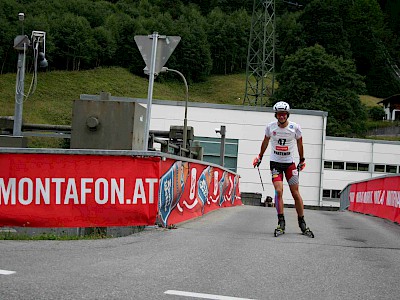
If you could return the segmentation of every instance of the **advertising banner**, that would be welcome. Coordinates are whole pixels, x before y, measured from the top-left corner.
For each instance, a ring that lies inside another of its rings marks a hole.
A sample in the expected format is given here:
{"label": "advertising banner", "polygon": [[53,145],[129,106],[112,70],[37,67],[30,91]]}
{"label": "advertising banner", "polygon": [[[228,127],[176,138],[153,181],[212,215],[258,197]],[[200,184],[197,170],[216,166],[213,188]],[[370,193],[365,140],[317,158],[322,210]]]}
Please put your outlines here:
{"label": "advertising banner", "polygon": [[191,162],[177,161],[168,159],[161,162],[161,176],[160,180],[158,208],[159,212],[159,220],[163,226],[167,226],[200,216],[213,210],[228,206],[243,205],[240,199],[239,180],[239,176],[214,166],[209,166]]}
{"label": "advertising banner", "polygon": [[7,153],[0,155],[0,226],[53,227],[95,227],[118,226],[133,226],[155,224],[157,213],[157,206],[160,171],[160,157],[146,157],[83,155],[49,154],[25,154]]}
{"label": "advertising banner", "polygon": [[352,184],[350,188],[349,199],[350,203],[349,210],[372,215],[390,220],[394,222],[400,223],[400,176],[391,176],[387,177],[373,179],[366,181]]}

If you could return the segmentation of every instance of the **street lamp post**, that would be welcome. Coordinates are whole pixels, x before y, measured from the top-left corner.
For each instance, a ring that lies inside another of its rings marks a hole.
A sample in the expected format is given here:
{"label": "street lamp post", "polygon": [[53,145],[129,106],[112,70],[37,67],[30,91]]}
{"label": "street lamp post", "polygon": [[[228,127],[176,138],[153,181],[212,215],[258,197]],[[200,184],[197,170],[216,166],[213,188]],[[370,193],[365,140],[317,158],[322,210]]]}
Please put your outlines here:
{"label": "street lamp post", "polygon": [[188,85],[186,79],[182,73],[176,70],[172,69],[166,68],[167,73],[169,71],[179,74],[177,75],[180,75],[184,82],[186,91],[185,107],[184,118],[183,137],[183,146],[185,150],[187,146],[187,111],[189,95],[188,89]]}

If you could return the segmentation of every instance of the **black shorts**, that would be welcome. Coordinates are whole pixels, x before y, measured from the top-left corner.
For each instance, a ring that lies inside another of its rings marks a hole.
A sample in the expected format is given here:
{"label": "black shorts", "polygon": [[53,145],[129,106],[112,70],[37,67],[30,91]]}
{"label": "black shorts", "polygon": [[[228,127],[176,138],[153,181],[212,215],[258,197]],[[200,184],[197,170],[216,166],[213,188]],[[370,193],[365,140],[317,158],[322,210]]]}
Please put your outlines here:
{"label": "black shorts", "polygon": [[272,182],[281,181],[283,181],[283,174],[285,174],[286,179],[289,185],[299,184],[298,168],[297,170],[295,163],[281,163],[273,161],[270,161],[270,167],[272,178]]}

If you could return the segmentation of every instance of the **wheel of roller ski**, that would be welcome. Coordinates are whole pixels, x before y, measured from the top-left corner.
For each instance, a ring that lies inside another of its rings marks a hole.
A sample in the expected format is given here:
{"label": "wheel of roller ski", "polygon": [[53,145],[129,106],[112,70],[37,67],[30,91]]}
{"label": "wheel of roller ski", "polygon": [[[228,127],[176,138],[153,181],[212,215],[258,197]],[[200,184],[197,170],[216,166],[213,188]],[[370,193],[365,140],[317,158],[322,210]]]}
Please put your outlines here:
{"label": "wheel of roller ski", "polygon": [[275,229],[274,234],[275,237],[277,237],[284,234],[284,231],[277,229]]}
{"label": "wheel of roller ski", "polygon": [[307,228],[305,232],[302,234],[308,236],[308,237],[313,238],[315,237],[312,231],[308,228]]}

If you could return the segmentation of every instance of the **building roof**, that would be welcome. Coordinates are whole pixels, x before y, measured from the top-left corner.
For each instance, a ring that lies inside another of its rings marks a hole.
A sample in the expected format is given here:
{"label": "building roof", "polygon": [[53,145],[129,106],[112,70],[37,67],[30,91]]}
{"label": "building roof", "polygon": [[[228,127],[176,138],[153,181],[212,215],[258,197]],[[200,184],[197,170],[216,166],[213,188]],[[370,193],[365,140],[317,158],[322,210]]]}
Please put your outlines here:
{"label": "building roof", "polygon": [[379,102],[378,103],[378,104],[383,103],[381,104],[387,105],[389,103],[399,103],[400,105],[400,94],[396,94],[384,99]]}

